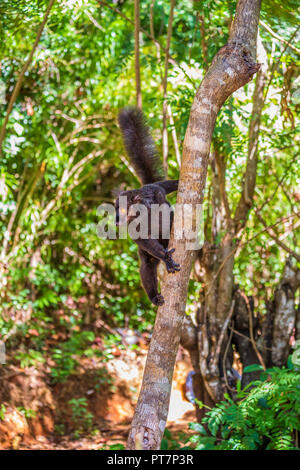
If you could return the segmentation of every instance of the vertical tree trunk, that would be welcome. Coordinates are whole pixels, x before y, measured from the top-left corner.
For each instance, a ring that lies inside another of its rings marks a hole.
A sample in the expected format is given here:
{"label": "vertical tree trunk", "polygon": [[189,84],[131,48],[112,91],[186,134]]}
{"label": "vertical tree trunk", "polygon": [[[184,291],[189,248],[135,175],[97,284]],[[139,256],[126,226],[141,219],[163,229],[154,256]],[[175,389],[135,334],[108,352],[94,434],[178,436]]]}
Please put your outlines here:
{"label": "vertical tree trunk", "polygon": [[[239,0],[233,26],[228,43],[216,55],[196,94],[191,110],[189,122],[185,137],[176,209],[174,222],[175,230],[180,224],[182,206],[189,204],[195,209],[198,204],[202,205],[211,140],[216,118],[219,110],[227,98],[236,90],[248,82],[259,68],[255,61],[256,39],[260,8],[260,0]],[[157,315],[144,373],[143,382],[128,440],[127,449],[143,449],[147,450],[158,449],[166,424],[174,365],[182,330],[189,278],[196,251],[187,249],[187,244],[196,241],[192,231],[185,227],[180,238],[172,236],[169,246],[175,248],[175,260],[180,263],[181,271],[175,274],[167,275],[162,286],[162,293],[165,299],[164,305],[158,309]],[[195,211],[188,219],[195,223],[196,215]]]}
{"label": "vertical tree trunk", "polygon": [[262,350],[265,354],[265,359],[268,367],[285,365],[290,351],[290,339],[297,324],[297,313],[295,303],[295,294],[300,285],[300,269],[295,268],[292,263],[292,258],[288,258],[284,270],[282,277],[279,284],[274,293],[273,300],[267,304],[267,315],[262,328]]}

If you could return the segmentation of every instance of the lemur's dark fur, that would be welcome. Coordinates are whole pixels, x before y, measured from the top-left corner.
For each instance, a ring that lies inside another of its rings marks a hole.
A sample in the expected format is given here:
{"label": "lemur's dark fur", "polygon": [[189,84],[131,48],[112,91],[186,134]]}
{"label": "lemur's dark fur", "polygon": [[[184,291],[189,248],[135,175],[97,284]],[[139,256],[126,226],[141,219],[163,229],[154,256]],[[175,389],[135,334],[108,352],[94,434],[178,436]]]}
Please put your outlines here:
{"label": "lemur's dark fur", "polygon": [[[163,296],[158,293],[157,268],[160,260],[164,261],[168,272],[173,273],[180,270],[180,266],[173,260],[172,255],[174,249],[168,251],[168,245],[169,239],[162,238],[162,231],[160,225],[158,239],[150,238],[151,224],[151,204],[166,204],[170,205],[166,199],[166,195],[178,189],[178,180],[170,180],[162,181],[162,169],[160,161],[155,145],[145,121],[143,114],[138,108],[126,108],[120,111],[118,118],[119,123],[123,136],[125,147],[131,162],[142,184],[140,189],[126,191],[122,191],[115,203],[116,211],[116,223],[119,224],[120,217],[119,212],[119,197],[122,196],[127,196],[127,221],[131,220],[136,217],[131,217],[129,213],[131,205],[136,204],[141,204],[145,205],[147,209],[149,225],[148,234],[148,238],[138,238],[134,240],[138,245],[138,251],[140,259],[140,273],[143,286],[149,298],[154,305],[162,305],[164,302]],[[173,218],[171,214],[170,223],[170,230]]]}

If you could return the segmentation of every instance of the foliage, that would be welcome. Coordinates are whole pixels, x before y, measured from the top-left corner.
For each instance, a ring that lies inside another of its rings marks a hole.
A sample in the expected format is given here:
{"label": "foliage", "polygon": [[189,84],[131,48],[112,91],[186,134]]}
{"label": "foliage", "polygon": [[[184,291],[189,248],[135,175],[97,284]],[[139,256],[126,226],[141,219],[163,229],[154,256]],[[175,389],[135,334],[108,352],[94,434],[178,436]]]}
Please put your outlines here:
{"label": "foliage", "polygon": [[93,356],[101,355],[101,352],[93,349],[88,345],[94,340],[94,333],[87,331],[74,333],[68,340],[52,350],[52,358],[56,364],[51,370],[51,375],[54,381],[65,381],[68,377],[70,375],[74,374],[79,363],[78,358],[84,356],[88,357]]}
{"label": "foliage", "polygon": [[237,396],[238,401],[234,402],[227,394],[226,400],[219,403],[212,409],[208,410],[201,424],[190,423],[191,428],[198,433],[190,439],[195,443],[198,450],[296,450],[296,437],[300,430],[300,391],[299,387],[300,373],[299,367],[290,365],[290,368],[273,368],[263,372],[259,380],[252,382],[244,389],[240,391]]}
{"label": "foliage", "polygon": [[29,408],[21,407],[17,407],[18,411],[28,420],[29,420],[36,417],[36,412],[33,410]]}
{"label": "foliage", "polygon": [[5,414],[7,410],[4,404],[1,404],[0,409],[0,420],[3,421],[4,421],[5,415]]}
{"label": "foliage", "polygon": [[163,439],[162,437],[161,446],[161,450],[185,450],[189,448],[188,446],[182,446],[182,443],[187,443],[190,439],[191,438],[185,434],[187,433],[182,432],[177,435],[176,437],[167,429],[165,429]]}
{"label": "foliage", "polygon": [[87,408],[88,404],[86,398],[82,397],[83,398],[72,399],[68,401],[69,407],[70,405],[72,415],[72,419],[76,425],[75,438],[78,438],[81,434],[90,430],[92,426],[93,422],[93,414],[89,412]]}

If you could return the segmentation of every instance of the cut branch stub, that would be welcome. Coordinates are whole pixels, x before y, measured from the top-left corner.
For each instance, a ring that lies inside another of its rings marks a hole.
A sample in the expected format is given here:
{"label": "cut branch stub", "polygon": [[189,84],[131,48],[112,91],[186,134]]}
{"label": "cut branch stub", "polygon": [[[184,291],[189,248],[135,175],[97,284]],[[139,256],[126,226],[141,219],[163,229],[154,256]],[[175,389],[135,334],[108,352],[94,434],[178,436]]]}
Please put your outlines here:
{"label": "cut branch stub", "polygon": [[[239,88],[243,86],[251,80],[253,76],[260,68],[260,64],[256,63],[249,48],[237,41],[233,40],[220,49],[214,58],[211,67],[204,80],[205,82],[209,80],[210,88],[210,95],[214,97],[214,101],[221,106],[230,95]],[[210,83],[213,78],[214,82]],[[218,95],[214,95],[216,91]],[[201,88],[203,91],[203,86]]]}

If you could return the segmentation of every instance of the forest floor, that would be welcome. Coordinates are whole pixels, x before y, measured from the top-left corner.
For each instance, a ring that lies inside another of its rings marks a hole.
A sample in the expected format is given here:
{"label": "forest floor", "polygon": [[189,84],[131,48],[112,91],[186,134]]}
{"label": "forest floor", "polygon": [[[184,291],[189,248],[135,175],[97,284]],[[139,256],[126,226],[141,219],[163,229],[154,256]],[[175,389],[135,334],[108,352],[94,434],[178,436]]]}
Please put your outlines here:
{"label": "forest floor", "polygon": [[[65,382],[53,384],[49,379],[44,363],[40,368],[32,367],[19,368],[8,364],[0,367],[0,449],[99,449],[107,449],[125,446],[140,386],[147,352],[144,348],[137,351],[127,349],[120,352],[118,356],[103,364],[92,358],[81,359],[81,367],[78,374],[69,377]],[[167,428],[167,439],[166,444],[170,450],[175,441],[183,443],[192,434],[187,423],[195,421],[194,406],[185,398],[185,383],[187,375],[192,369],[187,353],[181,349],[178,355],[174,375]],[[103,376],[103,367],[107,375]]]}

